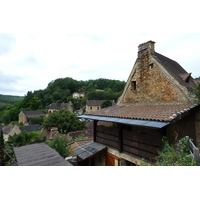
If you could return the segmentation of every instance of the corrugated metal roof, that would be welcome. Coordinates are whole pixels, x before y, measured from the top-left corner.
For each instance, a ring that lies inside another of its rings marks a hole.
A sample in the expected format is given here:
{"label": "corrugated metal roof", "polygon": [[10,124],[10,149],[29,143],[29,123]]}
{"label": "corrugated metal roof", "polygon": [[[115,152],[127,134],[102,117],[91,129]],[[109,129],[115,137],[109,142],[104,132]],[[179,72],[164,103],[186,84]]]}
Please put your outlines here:
{"label": "corrugated metal roof", "polygon": [[77,156],[83,160],[87,159],[88,158],[93,156],[101,151],[102,151],[107,148],[107,147],[99,143],[95,142],[91,142],[89,143],[88,143],[76,149],[72,150],[73,153],[77,155]]}
{"label": "corrugated metal roof", "polygon": [[169,124],[171,123],[169,122],[162,122],[158,121],[142,120],[128,119],[122,118],[106,117],[99,116],[87,115],[81,115],[83,116],[79,116],[79,118],[83,118],[88,119],[104,121],[119,123],[124,124],[140,126],[156,128],[162,128],[168,125]]}
{"label": "corrugated metal roof", "polygon": [[54,149],[50,148],[47,144],[43,143],[35,143],[37,144],[33,144],[14,148],[14,152],[19,166],[72,166],[72,165],[57,153]]}

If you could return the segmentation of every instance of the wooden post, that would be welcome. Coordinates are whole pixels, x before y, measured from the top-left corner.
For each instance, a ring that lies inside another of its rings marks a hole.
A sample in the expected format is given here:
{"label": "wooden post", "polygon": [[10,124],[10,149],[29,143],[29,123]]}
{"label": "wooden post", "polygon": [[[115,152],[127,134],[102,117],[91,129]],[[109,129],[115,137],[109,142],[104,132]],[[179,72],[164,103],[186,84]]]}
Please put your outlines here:
{"label": "wooden post", "polygon": [[193,151],[194,157],[194,161],[197,161],[199,165],[199,149],[198,148],[194,148]]}
{"label": "wooden post", "polygon": [[123,127],[122,124],[118,124],[119,129],[118,136],[119,141],[118,142],[118,149],[120,153],[123,152],[123,133],[122,135],[123,131]]}
{"label": "wooden post", "polygon": [[96,131],[97,123],[99,121],[95,120],[93,122],[93,135],[94,139],[93,139],[95,143],[96,141],[97,129]]}

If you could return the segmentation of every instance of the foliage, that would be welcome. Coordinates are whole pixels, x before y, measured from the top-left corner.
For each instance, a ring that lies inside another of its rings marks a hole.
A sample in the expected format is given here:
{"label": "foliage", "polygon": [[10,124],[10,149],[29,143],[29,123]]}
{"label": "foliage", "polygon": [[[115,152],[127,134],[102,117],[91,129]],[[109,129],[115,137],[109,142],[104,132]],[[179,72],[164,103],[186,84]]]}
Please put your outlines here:
{"label": "foliage", "polygon": [[112,106],[112,102],[110,100],[106,100],[102,103],[101,108],[101,109]]}
{"label": "foliage", "polygon": [[5,148],[6,152],[11,156],[9,157],[6,153],[4,157],[5,161],[5,165],[8,166],[13,166],[17,165],[11,160],[15,158],[13,150],[13,147],[16,147],[23,146],[31,144],[38,143],[42,142],[41,135],[41,133],[36,131],[29,132],[25,131],[22,131],[22,132],[18,134],[14,134],[13,136],[9,136],[7,142],[5,142]]}
{"label": "foliage", "polygon": [[18,96],[6,95],[1,95],[0,93],[0,102],[3,102],[9,104],[13,104],[18,102],[22,100],[24,98],[22,96]]}
{"label": "foliage", "polygon": [[5,108],[10,105],[10,104],[2,102],[0,102],[0,111],[5,110],[3,109],[7,109]]}
{"label": "foliage", "polygon": [[28,131],[22,131],[22,132],[18,134],[14,134],[12,137],[11,134],[8,138],[8,142],[7,140],[6,145],[12,147],[16,147],[32,144],[42,142],[41,135],[41,133],[36,131],[26,132]]}
{"label": "foliage", "polygon": [[83,134],[82,134],[77,137],[71,140],[74,141],[81,140],[85,140],[89,138]]}
{"label": "foliage", "polygon": [[200,104],[200,82],[196,87],[195,94],[198,99],[198,100]]}
{"label": "foliage", "polygon": [[[161,152],[159,152],[159,156],[158,154],[156,165],[159,166],[196,166],[197,164],[196,162],[192,160],[192,156],[189,152],[189,148],[188,143],[189,143],[189,139],[185,138],[181,138],[178,143],[174,145],[169,144],[169,142],[164,139],[163,142],[163,148]],[[177,152],[177,146],[179,146],[179,152]]]}
{"label": "foliage", "polygon": [[[51,103],[59,103],[72,101],[74,109],[75,110],[84,106],[87,99],[92,100],[106,100],[104,99],[113,100],[117,100],[121,94],[123,90],[125,85],[124,81],[105,79],[101,78],[96,80],[80,81],[75,80],[69,77],[64,78],[60,78],[50,82],[45,90],[37,90],[33,92],[29,90],[25,96],[26,97],[20,97],[16,100],[12,102],[12,100],[6,99],[7,97],[5,95],[1,96],[5,101],[0,101],[0,123],[8,124],[12,121],[18,121],[18,114],[23,110],[40,110],[47,109]],[[85,92],[86,98],[81,99],[77,100],[72,98],[72,94],[75,92]],[[103,91],[96,91],[97,88]],[[11,105],[11,102],[16,104]]]}
{"label": "foliage", "polygon": [[57,127],[59,131],[60,130],[62,129],[62,133],[64,131],[67,133],[73,131],[82,130],[86,128],[86,125],[84,121],[80,121],[76,115],[70,112],[65,109],[61,109],[61,110],[56,111],[50,114],[50,116],[44,120],[43,127],[44,128],[49,130],[53,127]]}
{"label": "foliage", "polygon": [[65,137],[60,136],[58,137],[52,141],[48,140],[46,141],[46,145],[47,144],[52,148],[58,152],[62,157],[66,157],[68,156],[70,152],[69,147],[70,149],[69,140]]}
{"label": "foliage", "polygon": [[4,143],[3,132],[4,131],[0,130],[0,148],[3,147],[4,147]]}
{"label": "foliage", "polygon": [[43,117],[43,115],[39,115],[41,116],[31,118],[29,122],[29,124],[33,125],[34,124],[40,124],[40,126],[43,122],[44,115]]}

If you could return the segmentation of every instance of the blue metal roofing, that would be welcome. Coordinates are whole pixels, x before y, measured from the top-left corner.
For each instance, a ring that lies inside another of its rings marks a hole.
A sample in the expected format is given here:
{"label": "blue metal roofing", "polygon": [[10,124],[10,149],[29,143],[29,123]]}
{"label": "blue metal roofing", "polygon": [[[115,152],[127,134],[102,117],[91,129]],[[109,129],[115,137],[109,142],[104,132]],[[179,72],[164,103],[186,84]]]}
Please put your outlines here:
{"label": "blue metal roofing", "polygon": [[122,118],[106,117],[99,116],[87,115],[82,115],[80,116],[79,117],[79,118],[83,118],[87,119],[103,121],[119,123],[123,124],[127,124],[131,125],[140,126],[156,128],[162,128],[168,125],[169,124],[171,123],[169,122],[164,122],[156,121],[144,120],[128,119]]}

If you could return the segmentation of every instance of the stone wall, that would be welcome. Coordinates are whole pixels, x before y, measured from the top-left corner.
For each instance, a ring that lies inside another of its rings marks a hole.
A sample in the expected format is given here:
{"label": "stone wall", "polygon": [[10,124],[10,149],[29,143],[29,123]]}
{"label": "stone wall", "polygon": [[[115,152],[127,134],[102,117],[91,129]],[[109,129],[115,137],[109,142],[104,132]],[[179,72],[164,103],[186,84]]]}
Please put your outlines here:
{"label": "stone wall", "polygon": [[137,61],[134,67],[134,71],[132,76],[129,80],[126,90],[125,94],[121,102],[122,103],[165,103],[177,102],[178,103],[188,103],[188,99],[186,97],[188,92],[186,88],[181,86],[174,78],[170,76],[168,72],[158,63],[153,58],[148,51],[144,51],[139,54]]}
{"label": "stone wall", "polygon": [[21,123],[24,124],[27,122],[27,119],[23,112],[21,111],[19,114],[19,122],[18,120],[19,124]]}

